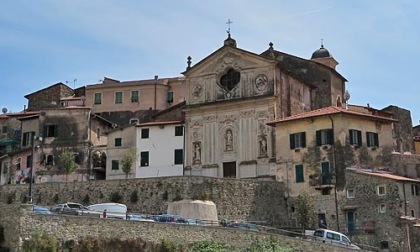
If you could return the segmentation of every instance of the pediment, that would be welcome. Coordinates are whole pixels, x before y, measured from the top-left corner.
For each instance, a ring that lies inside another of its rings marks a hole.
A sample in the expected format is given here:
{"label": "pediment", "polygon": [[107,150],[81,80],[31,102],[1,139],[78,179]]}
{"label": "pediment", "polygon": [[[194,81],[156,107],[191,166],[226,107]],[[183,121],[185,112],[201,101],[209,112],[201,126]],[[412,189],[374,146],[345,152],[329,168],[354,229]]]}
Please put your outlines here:
{"label": "pediment", "polygon": [[239,49],[231,47],[223,47],[207,57],[198,63],[189,70],[184,73],[188,77],[193,77],[213,75],[220,75],[224,73],[229,69],[234,69],[237,71],[241,71],[247,69],[257,68],[262,67],[273,64],[274,61],[267,59],[255,54]]}

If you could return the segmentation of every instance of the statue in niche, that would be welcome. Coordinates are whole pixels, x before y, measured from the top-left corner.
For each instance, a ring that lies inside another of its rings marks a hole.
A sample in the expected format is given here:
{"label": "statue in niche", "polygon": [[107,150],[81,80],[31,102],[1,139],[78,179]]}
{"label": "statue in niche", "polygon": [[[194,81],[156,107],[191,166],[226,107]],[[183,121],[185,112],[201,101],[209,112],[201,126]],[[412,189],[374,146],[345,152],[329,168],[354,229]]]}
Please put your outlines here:
{"label": "statue in niche", "polygon": [[201,164],[201,142],[194,142],[193,145],[193,154],[194,152],[193,159],[193,164]]}
{"label": "statue in niche", "polygon": [[226,130],[225,137],[225,150],[233,150],[233,134],[231,129],[227,129],[229,130]]}
{"label": "statue in niche", "polygon": [[266,157],[267,155],[267,143],[266,136],[261,136],[259,141],[260,149],[259,147],[260,151],[259,156],[262,157]]}

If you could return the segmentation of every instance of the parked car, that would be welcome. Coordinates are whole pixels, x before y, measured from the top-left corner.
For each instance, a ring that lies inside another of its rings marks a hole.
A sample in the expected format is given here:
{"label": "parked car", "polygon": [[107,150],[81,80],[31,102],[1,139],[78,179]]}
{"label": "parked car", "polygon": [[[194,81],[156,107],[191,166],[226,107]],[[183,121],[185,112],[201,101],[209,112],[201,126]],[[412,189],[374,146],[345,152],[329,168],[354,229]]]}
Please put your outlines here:
{"label": "parked car", "polygon": [[261,231],[258,225],[246,222],[240,221],[231,221],[221,220],[220,224],[225,227],[227,227],[243,229],[257,231]]}
{"label": "parked car", "polygon": [[35,205],[33,207],[33,212],[36,213],[40,214],[44,214],[48,215],[53,214],[48,208],[48,207],[41,206]]}
{"label": "parked car", "polygon": [[148,218],[141,215],[135,214],[129,214],[128,216],[127,214],[127,219],[130,220],[136,221],[149,222],[156,222],[152,219]]}
{"label": "parked car", "polygon": [[356,250],[360,250],[360,248],[356,245],[351,243],[350,239],[348,237],[341,233],[334,231],[326,229],[316,229],[313,234],[313,237],[315,241],[325,243],[331,244],[336,246],[348,248]]}
{"label": "parked car", "polygon": [[157,222],[165,222],[174,223],[179,221],[180,220],[184,220],[184,218],[183,217],[179,215],[167,214],[162,214],[160,215],[155,215],[153,219]]}
{"label": "parked car", "polygon": [[99,203],[101,204],[96,204],[88,206],[86,210],[83,210],[79,211],[79,215],[87,215],[101,218],[120,219],[127,219],[127,206],[123,204],[115,203]]}
{"label": "parked car", "polygon": [[67,202],[68,203],[59,204],[52,207],[51,207],[50,211],[55,213],[62,214],[75,215],[79,215],[79,211],[86,210],[87,210],[87,208],[81,204],[77,203]]}

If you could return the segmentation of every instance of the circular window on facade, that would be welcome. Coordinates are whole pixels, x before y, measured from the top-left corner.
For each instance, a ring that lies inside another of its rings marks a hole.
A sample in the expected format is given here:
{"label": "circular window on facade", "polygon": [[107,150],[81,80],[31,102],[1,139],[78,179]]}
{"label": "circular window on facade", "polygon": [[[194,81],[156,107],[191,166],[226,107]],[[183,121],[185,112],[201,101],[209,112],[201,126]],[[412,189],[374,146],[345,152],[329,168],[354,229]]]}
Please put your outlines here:
{"label": "circular window on facade", "polygon": [[240,81],[240,73],[237,71],[233,69],[229,69],[226,74],[225,74],[221,77],[220,82],[221,86],[228,91],[232,91],[235,87]]}

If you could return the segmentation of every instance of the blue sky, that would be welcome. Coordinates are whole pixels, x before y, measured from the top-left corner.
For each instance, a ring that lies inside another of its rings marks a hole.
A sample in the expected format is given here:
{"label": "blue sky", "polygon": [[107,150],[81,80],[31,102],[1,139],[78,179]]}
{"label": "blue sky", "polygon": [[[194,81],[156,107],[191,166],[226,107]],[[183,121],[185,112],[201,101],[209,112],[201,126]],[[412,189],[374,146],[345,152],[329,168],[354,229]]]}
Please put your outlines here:
{"label": "blue sky", "polygon": [[413,0],[387,0],[377,1],[355,0],[294,1],[278,0],[216,0],[208,1],[186,0],[157,0],[153,1],[139,0],[4,0],[0,5],[0,107],[7,107],[11,111],[20,111],[27,102],[25,95],[59,82],[67,83],[71,88],[96,83],[105,77],[124,80],[152,79],[156,74],[160,77],[175,77],[185,70],[187,56],[191,54],[193,65],[220,47],[226,37],[227,20],[232,19],[231,29],[232,37],[236,39],[239,48],[259,54],[267,49],[269,42],[273,42],[276,50],[309,59],[314,51],[319,48],[322,38],[325,46],[339,63],[337,70],[348,79],[347,88],[351,95],[350,104],[369,105],[379,109],[392,105],[411,110],[413,125],[418,125],[420,118],[420,86],[416,77],[419,72],[420,46],[420,2]]}

